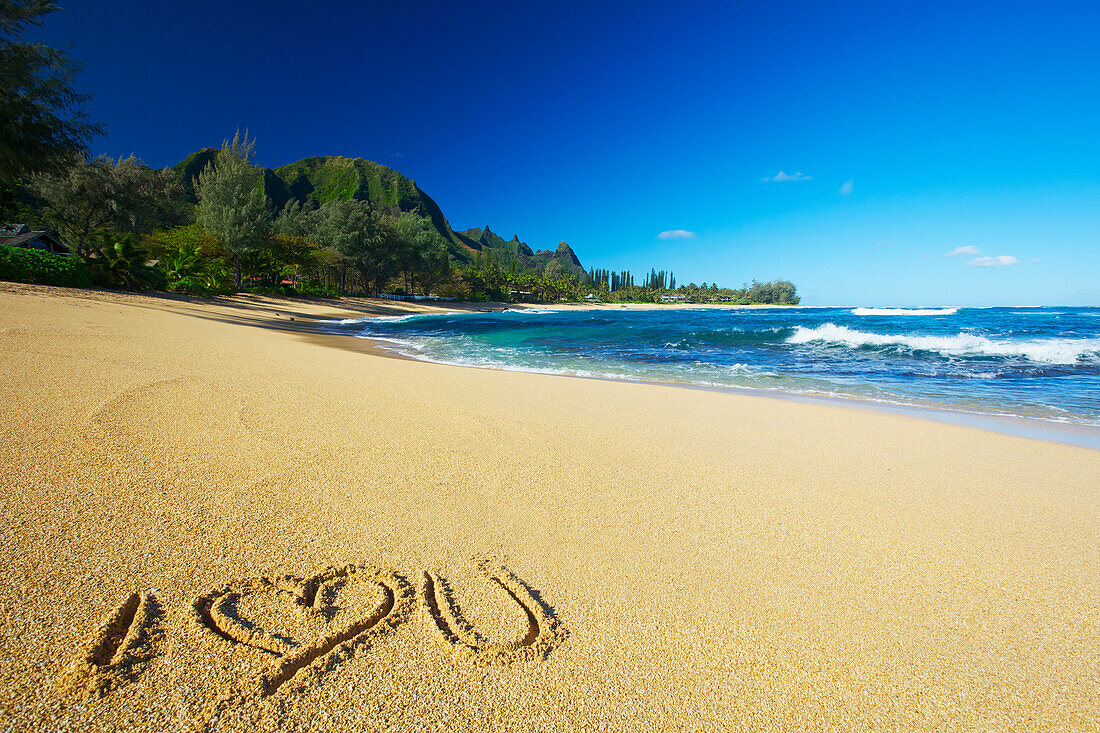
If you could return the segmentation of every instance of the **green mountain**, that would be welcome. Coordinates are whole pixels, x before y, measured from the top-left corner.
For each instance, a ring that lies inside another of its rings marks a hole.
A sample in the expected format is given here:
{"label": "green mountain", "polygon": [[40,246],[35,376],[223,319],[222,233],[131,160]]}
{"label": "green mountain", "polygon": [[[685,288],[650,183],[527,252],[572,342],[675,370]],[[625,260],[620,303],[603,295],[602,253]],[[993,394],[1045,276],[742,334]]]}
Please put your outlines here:
{"label": "green mountain", "polygon": [[219,150],[215,148],[205,148],[191,154],[170,169],[174,173],[176,180],[180,183],[184,190],[186,198],[192,203],[197,203],[195,192],[195,183],[199,175],[210,163],[215,161]]}
{"label": "green mountain", "polygon": [[561,241],[555,251],[543,250],[535,252],[515,234],[510,241],[491,231],[488,225],[483,228],[472,228],[456,234],[469,246],[483,252],[492,252],[500,262],[506,263],[513,259],[527,269],[541,271],[553,260],[560,261],[564,272],[580,274],[584,271],[579,259],[567,243]]}
{"label": "green mountain", "polygon": [[482,251],[494,250],[500,253],[521,257],[531,257],[534,253],[527,244],[519,241],[518,235],[509,241],[504,239],[490,230],[489,226],[482,228],[472,228],[458,234],[469,247]]}
{"label": "green mountain", "polygon": [[[452,256],[459,261],[471,261],[477,253],[491,253],[498,262],[505,264],[514,259],[524,268],[542,271],[551,260],[559,260],[565,272],[582,272],[579,260],[567,244],[561,242],[555,252],[545,250],[536,253],[516,236],[511,240],[505,240],[485,227],[455,232],[434,200],[420,189],[414,181],[386,166],[365,159],[336,156],[317,156],[275,168],[260,168],[265,192],[276,209],[281,209],[292,197],[304,205],[311,202],[319,206],[336,199],[353,199],[367,201],[380,210],[394,212],[412,211],[428,219],[448,243]],[[194,185],[198,175],[209,163],[217,161],[218,148],[207,148],[195,152],[171,168],[190,201],[195,202]]]}
{"label": "green mountain", "polygon": [[450,244],[454,254],[463,259],[469,259],[471,254],[463,243],[457,238],[436,202],[419,188],[414,181],[386,166],[365,159],[324,156],[308,158],[273,170],[276,181],[264,181],[274,205],[280,209],[292,197],[303,203],[312,202],[319,206],[336,199],[352,199],[368,201],[378,209],[396,212],[412,211],[431,220],[435,228]]}

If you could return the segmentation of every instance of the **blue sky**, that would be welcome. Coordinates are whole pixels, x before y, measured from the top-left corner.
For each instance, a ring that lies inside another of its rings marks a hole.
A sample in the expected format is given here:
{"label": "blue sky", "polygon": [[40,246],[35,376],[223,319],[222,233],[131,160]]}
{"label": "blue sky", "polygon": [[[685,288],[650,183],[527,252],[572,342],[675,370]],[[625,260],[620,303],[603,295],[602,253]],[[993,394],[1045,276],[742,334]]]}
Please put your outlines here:
{"label": "blue sky", "polygon": [[672,269],[679,280],[734,285],[781,276],[795,281],[807,304],[1100,304],[1100,2],[637,3],[230,3],[67,0],[36,35],[85,64],[77,86],[96,95],[89,111],[109,128],[92,149],[113,155],[133,153],[152,165],[166,166],[245,127],[257,138],[257,162],[274,167],[311,155],[360,156],[389,165],[413,178],[441,207],[455,229],[486,225],[543,249],[568,240],[586,265],[631,270]]}

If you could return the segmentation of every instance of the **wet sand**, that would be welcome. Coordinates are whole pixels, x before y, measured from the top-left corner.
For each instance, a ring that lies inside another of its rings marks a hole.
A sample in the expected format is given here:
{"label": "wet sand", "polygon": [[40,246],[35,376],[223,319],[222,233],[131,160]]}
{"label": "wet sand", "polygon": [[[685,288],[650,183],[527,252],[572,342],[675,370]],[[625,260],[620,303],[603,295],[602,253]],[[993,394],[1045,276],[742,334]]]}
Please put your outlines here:
{"label": "wet sand", "polygon": [[0,730],[374,730],[1096,730],[1100,723],[1100,452],[891,414],[673,387],[458,368],[382,357],[364,340],[317,334],[313,320],[453,307],[374,301],[311,302],[242,297],[213,302],[0,284],[0,486]]}

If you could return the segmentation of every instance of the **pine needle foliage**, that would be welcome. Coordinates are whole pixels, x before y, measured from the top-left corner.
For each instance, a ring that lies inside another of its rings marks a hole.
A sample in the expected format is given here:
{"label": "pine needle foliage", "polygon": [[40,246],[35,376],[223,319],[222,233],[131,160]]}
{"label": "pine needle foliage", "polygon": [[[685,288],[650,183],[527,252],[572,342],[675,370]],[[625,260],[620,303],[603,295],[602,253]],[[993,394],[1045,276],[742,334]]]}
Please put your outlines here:
{"label": "pine needle foliage", "polygon": [[247,130],[243,137],[238,130],[232,141],[225,140],[218,156],[199,175],[196,191],[199,202],[196,212],[196,219],[207,232],[223,241],[227,251],[234,261],[236,288],[241,288],[240,260],[253,254],[271,237],[273,220],[268,200],[265,196],[259,171],[252,164],[255,141],[248,139]]}
{"label": "pine needle foliage", "polygon": [[58,9],[53,0],[0,0],[0,185],[14,184],[35,173],[62,172],[73,160],[84,157],[90,139],[103,133],[102,125],[92,123],[81,105],[91,99],[91,95],[78,93],[72,85],[79,67],[60,51],[40,43],[24,43],[19,39],[29,26],[42,26],[44,16]]}

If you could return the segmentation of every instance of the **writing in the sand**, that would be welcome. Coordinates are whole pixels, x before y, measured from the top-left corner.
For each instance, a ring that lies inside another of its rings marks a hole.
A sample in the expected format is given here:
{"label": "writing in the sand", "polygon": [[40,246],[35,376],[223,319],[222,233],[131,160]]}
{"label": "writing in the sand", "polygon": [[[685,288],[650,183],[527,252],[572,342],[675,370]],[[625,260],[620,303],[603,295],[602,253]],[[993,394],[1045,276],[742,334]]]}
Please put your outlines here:
{"label": "writing in the sand", "polygon": [[[240,579],[203,593],[191,603],[189,617],[203,632],[201,643],[212,645],[227,656],[242,656],[257,662],[256,675],[244,680],[234,698],[243,694],[262,698],[317,681],[338,662],[358,654],[413,617],[415,609],[433,637],[457,651],[456,657],[477,664],[507,664],[519,660],[543,660],[562,640],[566,634],[553,609],[531,587],[503,565],[485,561],[478,565],[485,580],[517,605],[522,622],[521,633],[508,642],[491,641],[466,619],[447,579],[437,572],[422,571],[415,582],[393,571],[356,565],[327,569],[307,578],[285,575]],[[158,655],[155,631],[164,615],[153,592],[132,593],[101,625],[66,673],[70,689],[100,697],[137,678]]]}

